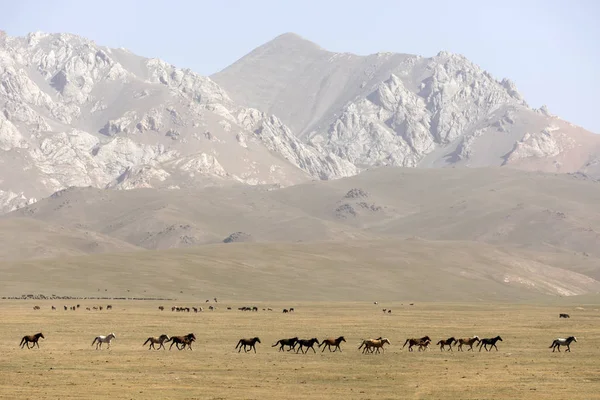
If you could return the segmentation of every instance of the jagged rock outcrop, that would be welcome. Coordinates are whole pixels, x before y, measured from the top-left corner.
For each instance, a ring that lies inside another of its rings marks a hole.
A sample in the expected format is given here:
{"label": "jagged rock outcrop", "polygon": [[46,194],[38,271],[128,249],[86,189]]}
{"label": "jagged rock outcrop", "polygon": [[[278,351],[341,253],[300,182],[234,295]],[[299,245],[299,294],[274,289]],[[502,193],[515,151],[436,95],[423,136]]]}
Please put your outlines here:
{"label": "jagged rock outcrop", "polygon": [[[300,141],[275,117],[236,105],[222,88],[209,78],[176,67],[158,59],[145,59],[122,49],[110,49],[75,35],[32,33],[25,37],[3,36],[0,42],[0,149],[4,172],[0,172],[0,193],[10,193],[0,198],[0,208],[8,211],[22,204],[17,198],[27,202],[69,186],[92,186],[101,188],[178,187],[231,182],[280,184],[286,186],[315,178],[332,179],[357,173],[354,165],[331,154],[322,154],[314,148]],[[4,175],[9,172],[13,178],[9,181]]]}
{"label": "jagged rock outcrop", "polygon": [[[330,52],[294,34],[280,35],[211,77],[229,92],[233,100],[248,106],[273,113],[299,137],[325,153],[331,153],[360,167],[388,165],[409,167],[484,166],[512,165],[529,169],[550,170],[554,164],[562,172],[575,172],[600,153],[600,139],[580,128],[563,124],[543,106],[537,110],[530,108],[518,91],[515,83],[507,79],[497,80],[481,68],[461,55],[443,52],[429,58],[406,54],[379,53],[366,56]],[[566,143],[568,136],[588,149],[584,152]],[[552,125],[559,125],[559,131],[552,133],[553,139],[547,138],[544,132]]]}

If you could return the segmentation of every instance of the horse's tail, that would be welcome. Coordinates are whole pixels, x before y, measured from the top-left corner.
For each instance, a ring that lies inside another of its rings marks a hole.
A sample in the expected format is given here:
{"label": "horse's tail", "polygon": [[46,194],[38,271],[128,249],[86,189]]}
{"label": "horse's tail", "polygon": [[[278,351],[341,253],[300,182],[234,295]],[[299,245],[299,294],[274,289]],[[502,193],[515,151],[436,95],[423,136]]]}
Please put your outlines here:
{"label": "horse's tail", "polygon": [[275,344],[270,347],[275,347],[280,344],[281,340],[278,340]]}
{"label": "horse's tail", "polygon": [[26,340],[26,336],[24,336],[19,344],[20,347]]}
{"label": "horse's tail", "polygon": [[554,346],[556,342],[556,341],[555,339],[549,347],[550,348],[554,347]]}
{"label": "horse's tail", "polygon": [[404,344],[402,348],[404,348],[406,345],[407,344],[409,343],[410,339],[407,339]]}
{"label": "horse's tail", "polygon": [[241,345],[242,341],[241,339],[240,339],[235,347],[236,350],[240,345]]}
{"label": "horse's tail", "polygon": [[441,339],[437,344],[437,345],[441,345],[443,341]]}
{"label": "horse's tail", "polygon": [[91,345],[93,346],[98,339],[98,337],[96,337],[92,343]]}
{"label": "horse's tail", "polygon": [[147,343],[151,341],[151,337],[149,337],[144,343],[142,346],[145,346]]}

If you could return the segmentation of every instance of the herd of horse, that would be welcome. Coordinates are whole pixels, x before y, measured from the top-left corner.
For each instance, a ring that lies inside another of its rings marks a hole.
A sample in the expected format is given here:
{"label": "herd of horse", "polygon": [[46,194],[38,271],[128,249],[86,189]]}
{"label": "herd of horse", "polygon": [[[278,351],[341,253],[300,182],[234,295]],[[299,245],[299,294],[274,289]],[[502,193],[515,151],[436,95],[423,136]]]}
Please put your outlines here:
{"label": "herd of horse", "polygon": [[[305,355],[311,348],[315,354],[314,344],[317,344],[323,353],[327,347],[330,352],[342,351],[340,344],[347,341],[342,335],[336,338],[326,338],[319,342],[318,338],[302,339],[297,337],[280,339],[270,347],[279,347],[279,351],[284,351],[286,346],[288,351],[301,352]],[[452,346],[457,344],[458,351],[462,351],[463,345],[468,346],[468,351],[473,351],[473,346],[479,349],[479,353],[483,349],[490,352],[494,347],[498,352],[497,341],[503,341],[500,336],[481,339],[477,336],[465,338],[458,338],[452,337],[438,341],[437,344],[442,352],[447,346],[447,351],[453,351]],[[165,334],[155,337],[148,337],[142,346],[149,344],[149,350],[167,349],[164,344],[170,342],[169,351],[175,345],[178,350],[188,349],[193,351],[192,344],[197,339],[193,333],[181,336],[169,336]],[[385,352],[384,344],[392,345],[388,338],[380,337],[376,339],[361,339],[358,350],[362,349],[363,354]],[[430,350],[431,339],[428,335],[420,338],[409,338],[403,343],[402,350],[408,345],[408,351],[412,352],[414,346],[420,351]],[[239,353],[242,349],[246,352],[253,350],[256,354],[256,343],[262,343],[258,337],[240,339],[235,347]],[[23,336],[19,345],[22,349],[26,345],[28,349],[39,347],[39,338],[45,339],[43,332],[32,335]],[[570,344],[578,341],[574,335],[566,338],[555,338],[549,348],[560,351],[560,346],[566,346],[566,351],[570,352]],[[112,340],[117,338],[113,332],[106,335],[101,335],[94,338],[92,345],[96,344],[96,350],[102,349],[102,344],[106,343],[109,350]]]}

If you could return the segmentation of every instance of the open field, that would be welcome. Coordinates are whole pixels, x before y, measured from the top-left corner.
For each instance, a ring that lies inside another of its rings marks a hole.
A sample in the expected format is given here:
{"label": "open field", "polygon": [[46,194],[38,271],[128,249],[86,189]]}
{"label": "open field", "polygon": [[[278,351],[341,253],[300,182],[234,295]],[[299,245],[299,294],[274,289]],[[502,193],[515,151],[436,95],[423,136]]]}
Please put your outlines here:
{"label": "open field", "polygon": [[[1,301],[0,388],[3,399],[51,398],[120,399],[326,399],[456,398],[467,399],[586,399],[597,398],[600,390],[600,304],[529,305],[446,303],[417,303],[413,306],[397,303],[259,303],[231,304],[219,298],[218,309],[195,314],[170,312],[170,306],[208,306],[198,303],[147,301],[86,301],[64,300],[40,301]],[[424,353],[401,350],[405,338],[429,335],[434,341],[451,336],[464,337],[476,334],[482,337],[502,336],[498,352],[442,352],[436,347]],[[271,346],[277,339],[296,336],[308,338],[344,335],[343,352],[298,354],[279,352]],[[141,345],[148,336],[186,334],[193,331],[198,338],[193,351],[149,351]],[[357,349],[360,339],[380,336],[389,337],[392,344],[382,355],[362,355]],[[577,336],[578,342],[572,345],[572,353],[553,353],[548,348],[554,337]],[[41,330],[47,338],[40,341],[41,348],[30,350],[17,348],[21,337]],[[259,336],[258,353],[238,353],[233,349],[239,338]],[[117,336],[110,350],[95,351],[90,345],[94,336],[112,332]],[[85,311],[85,306],[113,304],[113,311]],[[258,305],[260,312],[240,312],[236,307]],[[61,306],[77,304],[83,307],[76,311],[63,311]],[[281,314],[283,307],[295,307],[295,313]],[[558,319],[559,312],[569,312],[571,319]],[[392,308],[392,314],[384,314],[381,308]],[[157,308],[160,304],[169,309],[161,312]],[[40,305],[42,309],[34,312],[33,305]],[[51,304],[60,310],[50,311]],[[270,306],[274,311],[261,311]]]}

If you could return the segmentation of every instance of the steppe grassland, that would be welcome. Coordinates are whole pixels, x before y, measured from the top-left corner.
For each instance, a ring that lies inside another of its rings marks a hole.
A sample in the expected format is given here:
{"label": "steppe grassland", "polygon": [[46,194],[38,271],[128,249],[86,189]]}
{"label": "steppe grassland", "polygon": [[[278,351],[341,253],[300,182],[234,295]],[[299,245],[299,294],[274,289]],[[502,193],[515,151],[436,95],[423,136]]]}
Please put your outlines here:
{"label": "steppe grassland", "polygon": [[[600,305],[566,306],[562,307],[507,304],[423,303],[409,304],[321,303],[219,303],[216,312],[205,311],[207,305],[152,301],[4,301],[0,302],[1,325],[0,392],[3,399],[49,398],[122,399],[140,398],[151,399],[374,399],[409,398],[496,399],[505,398],[586,399],[599,398],[600,387]],[[401,348],[405,338],[429,335],[434,341],[451,336],[468,337],[476,334],[482,337],[502,336],[498,352],[442,352],[435,346],[425,353]],[[278,339],[296,336],[306,338],[344,335],[343,352],[296,354],[280,352],[270,346]],[[193,351],[150,351],[141,345],[148,336],[186,334],[193,331],[198,338]],[[392,344],[380,355],[363,355],[357,349],[360,339],[381,336],[389,337]],[[553,353],[548,347],[556,336],[576,335],[579,341],[572,344],[572,353]],[[238,353],[234,348],[240,337],[260,336],[262,343],[257,345],[257,354]],[[40,331],[47,337],[40,341],[40,349],[19,349],[18,344],[22,336]],[[116,333],[111,350],[96,351],[91,345],[94,336]],[[169,310],[173,306],[206,306],[203,313],[176,313]],[[85,306],[113,304],[113,310],[85,311]],[[257,305],[260,312],[243,312],[236,309],[244,305]],[[63,311],[62,305],[82,304],[78,311]],[[559,312],[569,312],[571,319],[558,319]],[[295,313],[283,314],[281,309],[292,306]],[[392,314],[383,314],[382,308],[392,308]],[[31,309],[36,304],[42,307],[38,312]],[[158,305],[165,305],[165,312],[158,311]],[[261,310],[272,306],[273,312]]]}

